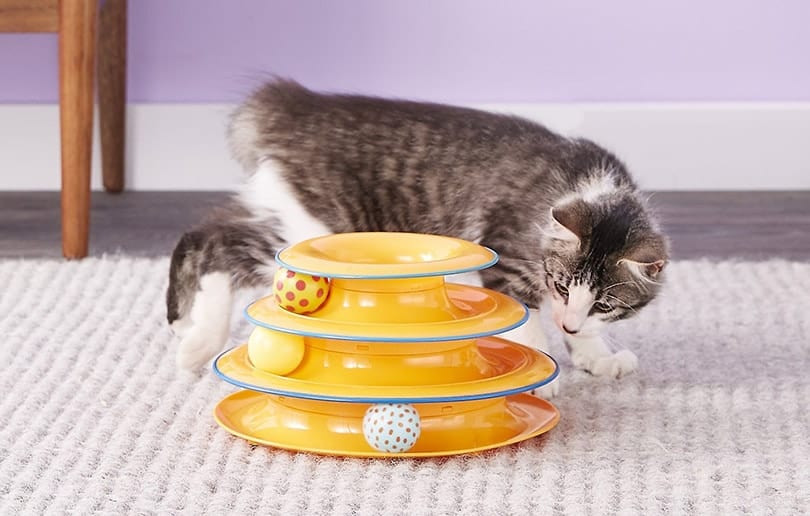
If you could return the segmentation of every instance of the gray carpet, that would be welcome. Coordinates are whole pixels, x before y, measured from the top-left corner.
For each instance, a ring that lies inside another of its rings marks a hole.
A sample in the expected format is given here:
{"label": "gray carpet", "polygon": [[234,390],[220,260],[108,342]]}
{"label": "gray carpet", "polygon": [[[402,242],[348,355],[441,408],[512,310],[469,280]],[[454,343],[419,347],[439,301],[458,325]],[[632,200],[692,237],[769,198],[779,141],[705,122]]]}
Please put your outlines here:
{"label": "gray carpet", "polygon": [[560,425],[547,435],[515,446],[471,456],[421,460],[366,460],[320,457],[251,446],[216,427],[210,414],[214,403],[233,389],[206,370],[201,376],[178,375],[173,365],[174,341],[164,322],[163,294],[167,260],[110,258],[68,263],[57,261],[0,261],[0,393],[0,514],[125,513],[154,514],[658,514],[797,514],[810,512],[810,265],[785,262],[745,263],[678,262],[671,265],[666,295],[635,319],[613,327],[614,340],[639,354],[641,373],[616,382],[572,371],[557,339],[552,350],[561,361]]}

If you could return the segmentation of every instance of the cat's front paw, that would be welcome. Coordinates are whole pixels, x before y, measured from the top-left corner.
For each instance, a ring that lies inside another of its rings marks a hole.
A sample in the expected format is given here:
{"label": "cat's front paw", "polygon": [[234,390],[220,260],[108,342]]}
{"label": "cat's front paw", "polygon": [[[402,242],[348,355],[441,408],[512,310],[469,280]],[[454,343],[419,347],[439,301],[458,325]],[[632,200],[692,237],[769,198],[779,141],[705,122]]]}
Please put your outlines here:
{"label": "cat's front paw", "polygon": [[193,328],[193,323],[190,317],[186,316],[186,317],[178,319],[170,323],[170,328],[174,335],[181,338],[186,335],[191,328]]}
{"label": "cat's front paw", "polygon": [[593,360],[588,371],[595,376],[605,376],[613,378],[619,378],[635,372],[638,368],[638,360],[635,354],[628,350],[622,350],[610,355],[598,358]]}
{"label": "cat's front paw", "polygon": [[574,366],[595,376],[606,376],[614,378],[618,378],[634,372],[638,367],[638,359],[630,350],[623,350],[614,353],[600,336],[596,335],[584,336],[567,335],[566,340]]}
{"label": "cat's front paw", "polygon": [[194,370],[200,368],[213,358],[224,348],[226,337],[218,338],[199,326],[195,326],[190,328],[180,340],[176,356],[176,363],[177,367],[183,370]]}

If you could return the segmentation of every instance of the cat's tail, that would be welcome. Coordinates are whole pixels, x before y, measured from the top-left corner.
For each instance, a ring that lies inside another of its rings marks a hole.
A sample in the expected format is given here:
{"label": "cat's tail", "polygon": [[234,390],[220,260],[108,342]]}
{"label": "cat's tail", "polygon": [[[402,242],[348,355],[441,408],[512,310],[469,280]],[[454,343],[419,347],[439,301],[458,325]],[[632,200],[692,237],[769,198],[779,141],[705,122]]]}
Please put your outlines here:
{"label": "cat's tail", "polygon": [[265,84],[248,97],[231,115],[228,131],[228,142],[232,155],[242,166],[244,170],[250,173],[254,172],[261,160],[274,154],[278,149],[282,139],[295,137],[285,122],[292,120],[297,112],[312,105],[312,101],[317,99],[318,95],[302,86],[295,81],[277,78]]}
{"label": "cat's tail", "polygon": [[182,333],[188,321],[194,294],[199,289],[199,269],[198,258],[203,236],[200,231],[191,231],[184,234],[177,243],[171,257],[169,272],[169,282],[166,294],[167,318],[169,324],[176,333]]}

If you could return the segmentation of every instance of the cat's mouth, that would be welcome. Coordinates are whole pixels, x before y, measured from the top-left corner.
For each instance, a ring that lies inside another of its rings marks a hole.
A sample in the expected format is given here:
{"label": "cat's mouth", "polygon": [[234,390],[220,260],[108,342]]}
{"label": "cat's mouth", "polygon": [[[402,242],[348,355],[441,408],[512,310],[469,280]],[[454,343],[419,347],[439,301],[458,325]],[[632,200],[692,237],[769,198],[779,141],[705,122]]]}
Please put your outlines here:
{"label": "cat's mouth", "polygon": [[554,321],[559,330],[565,334],[568,335],[586,336],[590,334],[590,332],[581,330],[582,328],[573,329],[566,327],[562,322],[558,322]]}
{"label": "cat's mouth", "polygon": [[564,335],[571,336],[586,338],[590,337],[594,337],[599,335],[599,331],[592,331],[586,330],[570,331],[563,326],[558,324],[558,327]]}

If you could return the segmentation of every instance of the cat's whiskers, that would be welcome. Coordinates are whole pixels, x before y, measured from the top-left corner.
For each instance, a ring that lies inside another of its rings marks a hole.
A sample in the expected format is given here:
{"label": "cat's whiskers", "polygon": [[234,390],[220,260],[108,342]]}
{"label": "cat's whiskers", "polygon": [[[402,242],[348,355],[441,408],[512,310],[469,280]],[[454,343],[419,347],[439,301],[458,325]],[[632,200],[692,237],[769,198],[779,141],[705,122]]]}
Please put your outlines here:
{"label": "cat's whiskers", "polygon": [[606,292],[612,288],[627,284],[633,284],[636,282],[632,281],[625,281],[623,282],[618,282],[611,285],[601,290],[604,292]]}

